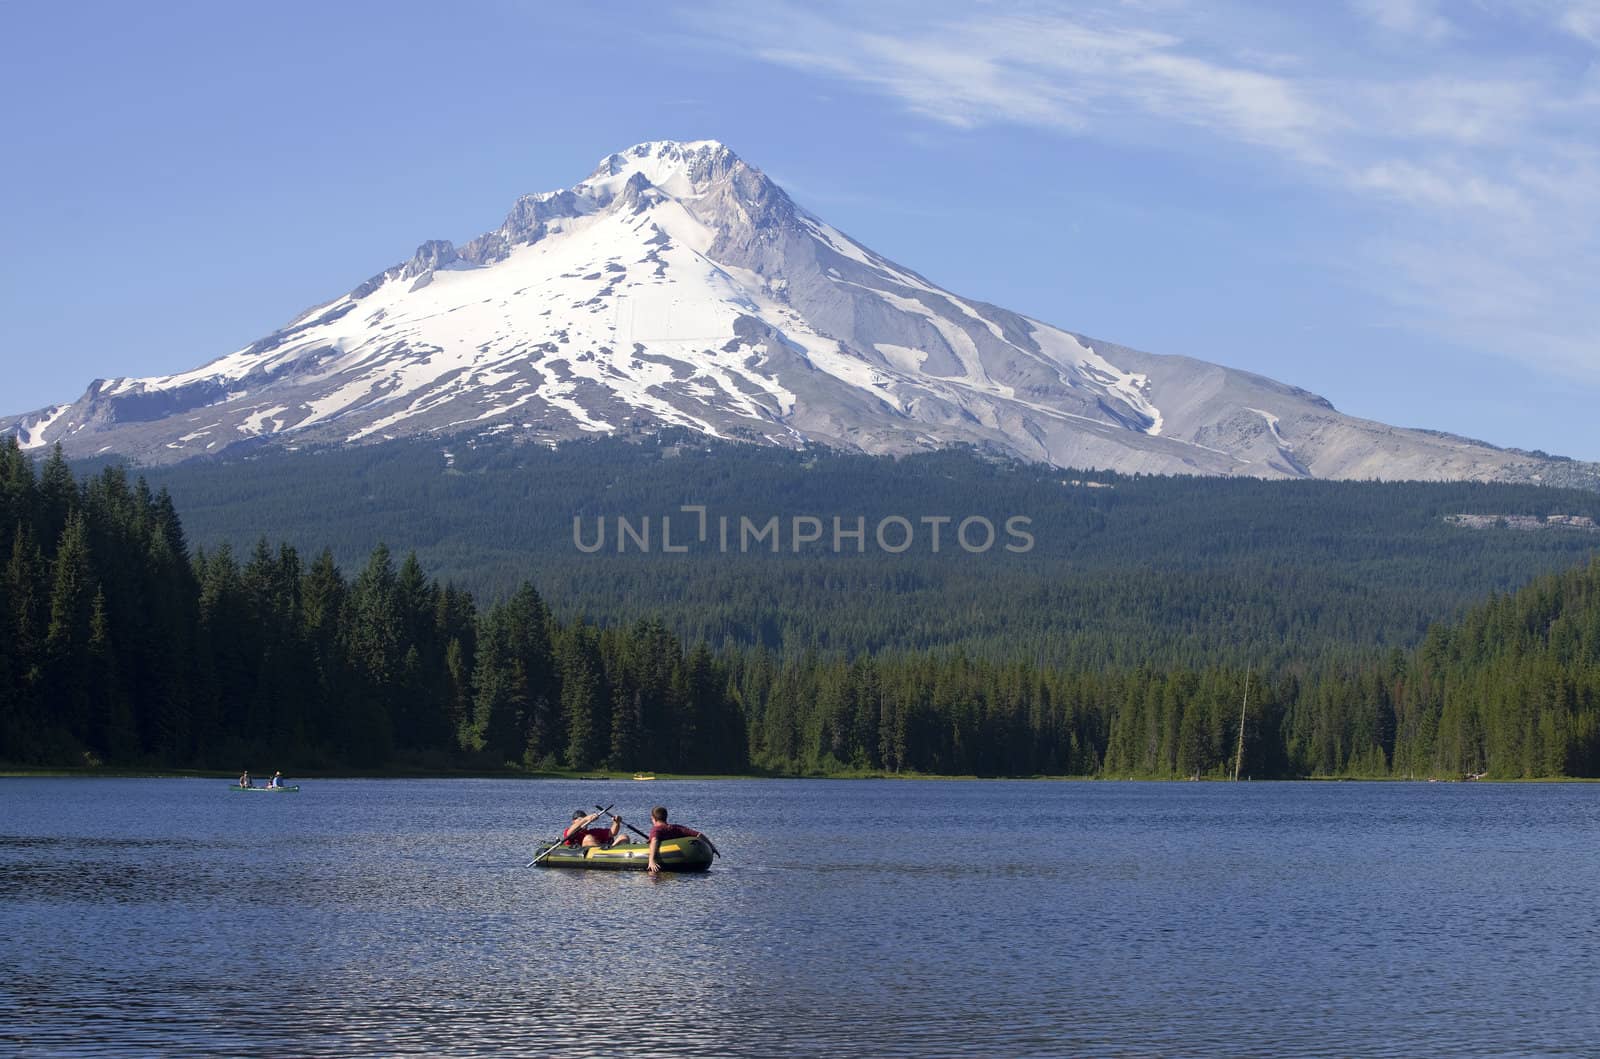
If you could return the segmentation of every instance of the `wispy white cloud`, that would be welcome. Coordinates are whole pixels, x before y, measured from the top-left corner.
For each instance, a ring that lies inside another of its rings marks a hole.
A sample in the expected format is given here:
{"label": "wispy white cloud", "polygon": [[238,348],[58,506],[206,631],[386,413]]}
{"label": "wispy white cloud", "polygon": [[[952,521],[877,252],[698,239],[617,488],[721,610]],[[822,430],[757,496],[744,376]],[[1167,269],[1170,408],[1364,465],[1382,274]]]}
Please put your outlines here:
{"label": "wispy white cloud", "polygon": [[1295,153],[1314,153],[1311,131],[1337,119],[1303,96],[1290,81],[1265,70],[1207,59],[1167,32],[1042,14],[918,19],[920,29],[881,27],[869,15],[836,19],[782,4],[720,9],[706,19],[707,28],[750,47],[765,60],[822,75],[843,78],[884,92],[921,116],[961,129],[1000,122],[1085,131],[1131,111]]}
{"label": "wispy white cloud", "polygon": [[1484,210],[1506,215],[1527,214],[1524,198],[1516,188],[1490,180],[1469,168],[1447,161],[1428,164],[1399,159],[1378,162],[1350,174],[1354,188],[1381,194],[1400,203],[1451,210]]}
{"label": "wispy white cloud", "polygon": [[1496,7],[1511,13],[1526,23],[1539,26],[1549,31],[1600,48],[1600,0],[1498,0]]}
{"label": "wispy white cloud", "polygon": [[1563,31],[1592,45],[1600,46],[1600,0],[1556,0],[1545,5],[1555,23]]}
{"label": "wispy white cloud", "polygon": [[[1593,130],[1600,125],[1600,68],[1587,46],[1600,43],[1600,0],[1508,0],[1507,5],[1439,5],[1428,0],[1350,0],[1345,8],[1324,8],[1316,24],[1284,20],[1273,6],[1208,5],[1203,13],[1176,0],[1030,5],[1022,11],[960,5],[805,6],[778,0],[760,5],[721,3],[700,17],[703,31],[766,61],[864,87],[939,125],[960,129],[1003,124],[1175,150],[1174,131],[1190,150],[1256,150],[1281,178],[1362,204],[1381,221],[1367,233],[1360,273],[1413,327],[1600,382],[1600,204],[1592,192],[1600,178]],[[1389,49],[1365,47],[1375,31],[1409,43]]]}
{"label": "wispy white cloud", "polygon": [[[1546,105],[1553,103],[1545,85],[1525,78],[1506,78],[1427,75],[1411,79],[1378,82],[1364,87],[1350,85],[1347,106],[1358,107],[1368,115],[1367,127],[1375,136],[1410,141],[1409,149],[1424,150],[1443,145],[1483,147],[1493,152],[1520,138]],[[1404,142],[1390,149],[1408,149]]]}
{"label": "wispy white cloud", "polygon": [[1350,6],[1359,15],[1369,20],[1385,32],[1401,36],[1436,41],[1449,37],[1455,32],[1455,27],[1438,9],[1438,5],[1430,0],[1352,0]]}

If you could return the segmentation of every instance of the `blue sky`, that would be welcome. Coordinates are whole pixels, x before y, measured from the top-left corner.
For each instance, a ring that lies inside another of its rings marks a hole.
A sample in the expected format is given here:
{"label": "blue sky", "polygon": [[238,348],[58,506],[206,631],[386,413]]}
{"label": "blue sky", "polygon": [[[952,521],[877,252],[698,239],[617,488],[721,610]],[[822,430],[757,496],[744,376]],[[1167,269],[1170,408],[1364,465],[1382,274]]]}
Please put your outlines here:
{"label": "blue sky", "polygon": [[574,184],[605,154],[645,139],[718,138],[784,185],[799,202],[864,243],[947,287],[1094,337],[1252,370],[1316,391],[1348,413],[1596,460],[1600,453],[1600,0],[1361,0],[1297,5],[1143,0],[1096,4],[702,2],[694,5],[493,3],[68,4],[0,3],[0,72],[5,160],[1,163],[0,414],[76,399],[90,379],[185,370],[246,344],[439,237],[462,242],[498,224],[516,195]]}

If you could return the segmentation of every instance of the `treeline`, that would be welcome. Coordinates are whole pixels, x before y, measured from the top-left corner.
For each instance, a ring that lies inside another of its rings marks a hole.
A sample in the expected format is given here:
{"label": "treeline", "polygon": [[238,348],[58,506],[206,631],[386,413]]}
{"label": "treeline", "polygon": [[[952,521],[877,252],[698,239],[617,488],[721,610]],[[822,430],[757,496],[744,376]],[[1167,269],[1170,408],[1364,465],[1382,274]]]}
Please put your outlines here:
{"label": "treeline", "polygon": [[764,649],[730,652],[730,678],[749,719],[750,757],[755,764],[782,772],[901,771],[993,775],[1067,775],[1164,779],[1248,777],[1459,778],[1473,775],[1499,779],[1600,776],[1600,559],[1489,601],[1457,625],[1438,625],[1415,651],[1368,652],[1356,659],[1262,670],[1225,667],[1086,670],[970,658],[959,651],[826,660],[813,656],[782,662]]}
{"label": "treeline", "polygon": [[1600,776],[1600,564],[1590,563],[1493,598],[1458,623],[1436,625],[1418,647],[1356,650],[1264,666],[1153,664],[1131,644],[1125,665],[1081,665],[947,647],[856,652],[687,641],[656,619],[598,625],[560,615],[527,583],[484,610],[469,593],[429,578],[414,553],[398,562],[380,545],[348,579],[327,549],[306,565],[294,547],[260,542],[241,562],[228,546],[192,552],[170,497],[110,466],[78,482],[58,453],[38,466],[12,442],[0,449],[0,530],[10,542],[0,592],[0,762],[220,767],[582,769],[838,774],[852,772],[1179,777],[1251,776]]}
{"label": "treeline", "polygon": [[481,614],[470,595],[427,578],[413,554],[397,566],[381,544],[354,578],[346,579],[327,550],[306,566],[292,546],[259,544],[242,564],[227,546],[191,556],[170,498],[112,466],[78,484],[58,451],[38,470],[12,439],[0,448],[0,524],[10,545],[0,587],[0,762],[236,767],[277,761],[301,769],[376,768],[401,762],[431,767],[624,768],[699,771],[746,769],[744,723],[721,666],[704,646],[689,649],[657,623],[603,630],[579,621],[559,623],[530,585]]}

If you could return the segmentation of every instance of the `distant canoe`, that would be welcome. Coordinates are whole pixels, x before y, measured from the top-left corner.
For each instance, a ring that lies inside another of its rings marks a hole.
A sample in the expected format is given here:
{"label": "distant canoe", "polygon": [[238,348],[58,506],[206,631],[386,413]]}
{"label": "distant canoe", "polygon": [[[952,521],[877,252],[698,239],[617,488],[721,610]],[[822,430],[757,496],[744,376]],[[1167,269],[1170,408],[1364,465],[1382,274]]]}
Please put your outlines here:
{"label": "distant canoe", "polygon": [[257,786],[243,787],[236,784],[230,787],[230,791],[241,792],[284,793],[297,793],[300,789],[299,785],[275,787],[255,787]]}
{"label": "distant canoe", "polygon": [[[646,843],[630,843],[611,847],[569,847],[559,844],[546,855],[549,845],[540,848],[539,866],[620,870],[644,870],[648,868],[649,850]],[[698,872],[708,870],[714,855],[709,844],[697,837],[663,840],[658,847],[658,862],[662,870],[677,872]]]}
{"label": "distant canoe", "polygon": [[635,774],[632,778],[637,781],[652,781],[656,779],[655,775],[641,774]]}

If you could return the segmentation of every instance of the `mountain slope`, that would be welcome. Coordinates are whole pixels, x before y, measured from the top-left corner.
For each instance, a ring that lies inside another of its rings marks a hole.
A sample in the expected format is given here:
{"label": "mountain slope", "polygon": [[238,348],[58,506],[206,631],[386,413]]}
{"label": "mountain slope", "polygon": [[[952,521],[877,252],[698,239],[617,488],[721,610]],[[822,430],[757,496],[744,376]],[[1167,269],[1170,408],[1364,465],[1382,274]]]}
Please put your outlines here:
{"label": "mountain slope", "polygon": [[275,440],[302,443],[355,443],[416,434],[504,434],[543,442],[680,425],[713,436],[792,446],[812,441],[869,452],[904,452],[962,443],[1047,463],[1135,472],[1304,477],[1542,480],[1552,461],[1442,434],[1399,429],[1342,415],[1322,398],[1259,376],[1181,357],[1150,355],[1085,338],[987,304],[968,301],[881,257],[795,205],[779,187],[715,141],[644,143],[609,157],[571,189],[522,197],[499,227],[462,246],[430,240],[413,256],[253,344],[193,371],[163,377],[96,380],[76,402],[1,421],[29,449],[59,441],[72,456],[112,452],[160,463]]}

